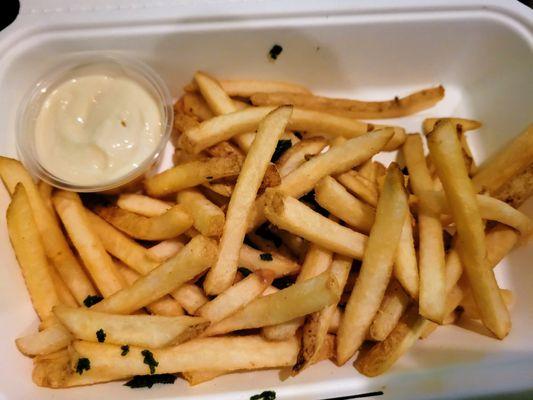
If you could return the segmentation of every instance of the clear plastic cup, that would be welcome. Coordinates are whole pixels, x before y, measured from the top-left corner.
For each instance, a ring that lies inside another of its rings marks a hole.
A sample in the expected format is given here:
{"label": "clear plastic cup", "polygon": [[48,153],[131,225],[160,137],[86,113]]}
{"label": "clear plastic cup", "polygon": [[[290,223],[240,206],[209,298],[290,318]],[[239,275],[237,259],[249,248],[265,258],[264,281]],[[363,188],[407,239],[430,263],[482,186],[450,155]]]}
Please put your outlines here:
{"label": "clear plastic cup", "polygon": [[[62,189],[80,192],[108,192],[130,184],[141,179],[148,174],[157,166],[171,133],[173,124],[173,114],[172,99],[168,89],[161,77],[151,68],[141,61],[120,55],[110,53],[102,54],[77,54],[61,61],[60,65],[43,76],[33,87],[20,106],[17,119],[16,145],[19,156],[26,168],[36,177],[54,186]],[[159,105],[161,114],[162,134],[159,142],[149,156],[130,171],[118,178],[91,185],[80,185],[64,180],[50,172],[40,161],[35,147],[35,124],[42,106],[48,95],[56,87],[69,79],[96,73],[104,73],[108,75],[124,76],[135,81],[151,94]]]}

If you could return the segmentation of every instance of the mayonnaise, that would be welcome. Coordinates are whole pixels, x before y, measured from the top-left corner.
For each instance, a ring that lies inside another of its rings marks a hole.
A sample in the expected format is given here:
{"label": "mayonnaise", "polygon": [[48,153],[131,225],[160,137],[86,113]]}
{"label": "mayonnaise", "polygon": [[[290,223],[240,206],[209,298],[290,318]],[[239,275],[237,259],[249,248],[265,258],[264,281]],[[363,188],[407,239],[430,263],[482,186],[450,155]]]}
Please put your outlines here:
{"label": "mayonnaise", "polygon": [[121,178],[136,168],[151,155],[158,145],[163,135],[162,113],[156,99],[141,85],[128,77],[94,74],[70,79],[62,83],[49,93],[43,103],[35,124],[35,150],[40,163],[43,167],[58,178],[72,184],[85,186],[105,184]]}

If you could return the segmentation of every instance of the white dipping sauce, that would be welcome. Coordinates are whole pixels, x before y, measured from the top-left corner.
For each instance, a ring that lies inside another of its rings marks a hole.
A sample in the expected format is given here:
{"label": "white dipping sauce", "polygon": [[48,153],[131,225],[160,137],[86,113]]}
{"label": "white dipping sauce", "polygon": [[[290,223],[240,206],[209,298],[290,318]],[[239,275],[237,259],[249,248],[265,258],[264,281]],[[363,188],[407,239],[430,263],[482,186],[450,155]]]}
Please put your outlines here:
{"label": "white dipping sauce", "polygon": [[146,89],[132,79],[101,74],[83,76],[66,81],[58,86],[46,97],[36,121],[35,130],[35,143],[37,156],[42,166],[57,177],[67,182],[78,185],[95,185],[108,183],[124,176],[136,168],[151,155],[158,145],[163,135],[162,114],[157,102]]}

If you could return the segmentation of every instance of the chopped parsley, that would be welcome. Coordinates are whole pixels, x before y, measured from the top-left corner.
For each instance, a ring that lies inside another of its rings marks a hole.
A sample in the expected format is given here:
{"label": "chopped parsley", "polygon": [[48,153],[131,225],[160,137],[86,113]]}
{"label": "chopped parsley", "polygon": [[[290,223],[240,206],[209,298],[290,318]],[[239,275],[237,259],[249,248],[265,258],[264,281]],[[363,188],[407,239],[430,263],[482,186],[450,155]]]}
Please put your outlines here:
{"label": "chopped parsley", "polygon": [[269,58],[272,60],[277,60],[278,56],[282,53],[283,49],[283,47],[278,44],[274,44],[270,50],[269,53]]}
{"label": "chopped parsley", "polygon": [[272,286],[276,287],[276,288],[281,290],[290,286],[294,283],[294,278],[290,276],[284,276],[273,281]]}
{"label": "chopped parsley", "polygon": [[407,166],[404,166],[401,170],[402,174],[404,175],[408,175],[409,173]]}
{"label": "chopped parsley", "polygon": [[276,148],[271,159],[272,162],[276,162],[286,150],[288,150],[292,145],[292,144],[291,140],[287,139],[280,139],[282,140],[278,140],[276,147]]}
{"label": "chopped parsley", "polygon": [[261,393],[250,397],[250,400],[275,400],[276,398],[276,393],[273,391],[265,391]]}
{"label": "chopped parsley", "polygon": [[129,352],[129,345],[122,345],[121,348],[122,352],[121,350],[121,356],[126,356]]}
{"label": "chopped parsley", "polygon": [[148,365],[150,370],[150,374],[154,374],[156,368],[159,364],[154,358],[152,352],[148,350],[144,350],[140,353],[144,356],[143,363],[147,365]]}
{"label": "chopped parsley", "polygon": [[79,358],[76,367],[76,372],[81,375],[84,371],[89,371],[90,369],[90,360],[87,358]]}
{"label": "chopped parsley", "polygon": [[273,259],[272,254],[270,253],[261,253],[260,255],[260,259],[263,261],[272,261]]}
{"label": "chopped parsley", "polygon": [[106,338],[106,334],[103,329],[98,329],[100,330],[96,331],[96,337],[98,341],[98,342],[102,343],[104,342]]}
{"label": "chopped parsley", "polygon": [[103,300],[103,297],[98,295],[88,295],[84,300],[83,302],[86,307],[89,308],[94,305],[98,303]]}
{"label": "chopped parsley", "polygon": [[173,384],[177,378],[177,375],[173,374],[154,374],[150,375],[137,375],[123,385],[132,388],[141,388],[145,387],[150,388],[155,384]]}

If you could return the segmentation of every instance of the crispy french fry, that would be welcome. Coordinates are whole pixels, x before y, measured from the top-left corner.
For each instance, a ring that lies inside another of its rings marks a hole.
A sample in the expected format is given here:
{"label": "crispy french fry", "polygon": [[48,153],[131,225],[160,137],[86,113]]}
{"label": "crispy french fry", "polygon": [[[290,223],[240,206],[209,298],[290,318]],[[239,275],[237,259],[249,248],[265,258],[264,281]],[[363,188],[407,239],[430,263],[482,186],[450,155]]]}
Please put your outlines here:
{"label": "crispy french fry", "polygon": [[315,137],[303,140],[292,146],[282,154],[280,158],[276,161],[276,165],[281,176],[282,177],[286,176],[297,168],[311,157],[320,153],[327,145],[327,140],[322,137]]}
{"label": "crispy french fry", "polygon": [[483,124],[479,121],[461,118],[426,118],[423,122],[423,130],[424,134],[430,133],[433,129],[438,120],[446,120],[457,126],[460,125],[463,132],[473,130],[479,129]]}
{"label": "crispy french fry", "polygon": [[[480,313],[476,303],[472,295],[471,291],[467,291],[461,301],[460,305],[462,309],[461,318],[476,319],[481,319]],[[500,292],[507,308],[510,310],[514,302],[514,296],[512,291],[507,289],[500,289]]]}
{"label": "crispy french fry", "polygon": [[56,192],[53,197],[53,201],[55,208],[65,227],[84,264],[103,297],[109,296],[120,290],[125,286],[125,282],[122,277],[118,272],[113,262],[91,224],[86,211],[77,193],[60,190]]}
{"label": "crispy french fry", "polygon": [[328,333],[332,334],[336,334],[343,314],[340,308],[338,307],[337,307],[332,314],[330,320],[330,324],[328,328]]}
{"label": "crispy french fry", "polygon": [[251,96],[251,100],[254,105],[261,106],[271,106],[283,104],[287,104],[308,109],[325,111],[336,114],[354,118],[375,119],[394,118],[407,116],[432,107],[444,97],[444,87],[440,86],[434,88],[426,89],[413,93],[405,97],[401,98],[396,97],[392,100],[384,101],[364,101],[345,99],[339,99],[315,96],[310,94],[286,93],[281,92],[275,93],[257,93]]}
{"label": "crispy french fry", "polygon": [[329,176],[319,181],[315,188],[315,199],[320,205],[331,213],[345,222],[356,230],[367,234],[374,222],[375,212],[374,208],[364,203],[353,196],[338,182]]}
{"label": "crispy french fry", "polygon": [[30,175],[19,161],[5,157],[0,157],[0,176],[11,195],[13,195],[16,185],[21,182],[26,190],[35,220],[36,225],[42,239],[46,254],[56,268],[59,274],[79,304],[82,304],[84,299],[88,296],[96,294],[96,291],[69,246],[63,234],[56,218],[49,212],[38,191]]}
{"label": "crispy french fry", "polygon": [[339,297],[337,281],[327,271],[314,278],[293,285],[270,295],[256,298],[245,307],[221,321],[209,327],[202,335],[208,336],[218,335],[237,330],[254,328],[283,323],[319,310],[337,301]]}
{"label": "crispy french fry", "polygon": [[493,193],[494,197],[507,203],[516,208],[520,207],[525,201],[533,195],[533,163],[531,163],[525,170],[512,177],[512,178]]}
{"label": "crispy french fry", "polygon": [[453,219],[456,224],[457,232],[460,243],[459,254],[472,289],[473,294],[480,309],[484,325],[500,339],[508,334],[511,324],[508,313],[500,293],[493,272],[486,266],[486,248],[483,231],[483,225],[476,200],[475,193],[462,159],[461,148],[457,135],[453,134],[455,127],[450,123],[446,121],[438,123],[429,137],[428,143],[432,159],[443,186],[446,197],[450,206]]}
{"label": "crispy french fry", "polygon": [[53,207],[52,200],[52,193],[54,188],[46,182],[44,181],[40,181],[37,186],[39,192],[44,203],[50,212],[51,214],[55,216],[55,211]]}
{"label": "crispy french fry", "polygon": [[148,249],[148,253],[150,257],[159,262],[165,261],[175,255],[183,248],[184,244],[181,240],[177,239],[168,239],[161,242],[153,246]]}
{"label": "crispy french fry", "polygon": [[50,266],[49,273],[52,280],[58,297],[61,304],[68,305],[66,306],[76,307],[78,304],[76,300],[60,276],[55,268],[51,264]]}
{"label": "crispy french fry", "polygon": [[200,94],[192,93],[187,93],[182,96],[183,102],[183,111],[188,115],[196,117],[198,120],[203,121],[211,119],[214,115],[213,113],[204,99]]}
{"label": "crispy french fry", "polygon": [[267,115],[260,124],[254,142],[248,153],[239,176],[229,204],[222,236],[220,242],[219,254],[216,264],[210,269],[204,282],[204,289],[207,294],[218,294],[231,286],[237,270],[239,254],[246,232],[248,216],[253,206],[256,195],[270,160],[274,152],[278,139],[285,128],[292,112],[292,107],[281,107]]}
{"label": "crispy french fry", "polygon": [[419,275],[416,251],[414,246],[413,231],[410,212],[408,214],[404,222],[400,239],[397,250],[393,272],[395,277],[409,295],[414,299],[418,299],[419,291]]}
{"label": "crispy french fry", "polygon": [[67,347],[71,341],[72,337],[66,328],[65,328],[60,324],[55,324],[39,332],[15,339],[15,342],[18,349],[22,354],[29,356],[44,355],[49,354]]}
{"label": "crispy french fry", "polygon": [[[219,82],[224,91],[230,96],[235,97],[249,97],[255,93],[260,92],[270,93],[275,92],[304,93],[311,93],[307,88],[301,85],[293,83],[279,81],[257,80],[249,80],[241,79],[239,80],[219,80]],[[198,91],[198,85],[194,82],[192,82],[183,89],[187,92],[194,92]]]}
{"label": "crispy french fry", "polygon": [[244,155],[242,151],[238,148],[233,145],[230,142],[224,141],[213,146],[209,147],[204,151],[213,157],[234,157],[239,159],[240,163],[244,162]]}
{"label": "crispy french fry", "polygon": [[198,309],[208,302],[209,300],[205,295],[201,288],[191,283],[186,283],[170,293],[170,294],[188,313],[192,315],[196,313]]}
{"label": "crispy french fry", "polygon": [[112,206],[108,207],[98,207],[94,210],[96,214],[118,229],[126,233],[133,238],[145,240],[163,240],[177,237],[188,229],[193,225],[193,220],[189,214],[185,212],[182,206],[177,205],[172,207],[162,215],[153,217],[147,217],[130,212],[120,208]]}
{"label": "crispy french fry", "polygon": [[[438,323],[442,322],[445,315],[444,311],[445,305],[445,259],[441,220],[439,214],[432,211],[422,200],[418,210],[419,250],[419,273],[420,277],[419,292],[419,310],[422,316]],[[417,135],[409,135],[403,148],[403,152],[410,175],[410,185],[414,193],[420,198],[424,192],[432,189],[433,185],[424,157],[421,137]]]}
{"label": "crispy french fry", "polygon": [[204,183],[206,184],[202,184],[202,186],[219,195],[227,198],[231,197],[232,194],[234,189],[234,185],[230,183]]}
{"label": "crispy french fry", "polygon": [[41,321],[53,316],[52,308],[60,302],[50,271],[53,267],[49,265],[39,232],[36,227],[35,221],[29,199],[23,184],[19,183],[16,187],[10,204],[6,213],[6,217],[9,237],[34,308]]}
{"label": "crispy french fry", "polygon": [[148,217],[152,217],[161,215],[168,211],[172,206],[166,202],[146,196],[137,194],[121,194],[117,202],[117,206],[124,210],[128,211]]}
{"label": "crispy french fry", "polygon": [[186,189],[178,192],[177,197],[178,202],[193,219],[193,226],[201,233],[206,236],[212,236],[219,237],[222,233],[225,221],[225,216],[223,211],[217,206],[210,201],[199,191],[195,189]]}
{"label": "crispy french fry", "polygon": [[262,294],[267,287],[272,283],[273,277],[274,276],[258,272],[249,275],[245,278],[227,289],[211,301],[205,304],[195,312],[196,314],[214,323],[222,320],[239,310],[243,308],[254,299]]}
{"label": "crispy french fry", "polygon": [[270,189],[265,192],[265,206],[264,211],[267,218],[275,225],[285,230],[298,235],[331,251],[357,259],[362,259],[365,245],[367,240],[367,236],[354,231],[326,218],[321,215],[297,200],[277,190]]}
{"label": "crispy french fry", "polygon": [[376,185],[372,182],[355,171],[351,170],[338,175],[337,174],[336,178],[350,193],[364,201],[370,205],[376,207],[379,195]]}
{"label": "crispy french fry", "polygon": [[[240,250],[238,263],[239,265],[252,271],[270,271],[277,277],[295,274],[300,271],[300,265],[288,258],[274,252],[265,253],[246,245],[242,245]],[[268,253],[271,257],[266,256],[263,255]]]}
{"label": "crispy french fry", "polygon": [[408,210],[407,196],[403,184],[403,177],[397,165],[393,163],[388,168],[384,186],[376,210],[376,219],[369,236],[364,255],[363,261],[357,282],[350,296],[337,336],[337,362],[342,366],[360,347],[381,303],[392,273],[394,259],[400,239],[402,229]]}
{"label": "crispy french fry", "polygon": [[[72,333],[75,338],[92,342],[102,342],[121,345],[125,343],[135,346],[140,346],[152,348],[159,348],[178,344],[188,340],[200,334],[208,325],[208,321],[204,318],[184,316],[170,317],[142,315],[120,315],[103,313],[81,308],[74,308],[63,306],[55,306],[54,313],[61,323]],[[96,333],[100,331],[100,336]]]}
{"label": "crispy french fry", "polygon": [[218,157],[200,161],[193,161],[173,167],[150,178],[145,181],[145,188],[148,194],[158,197],[174,193],[184,189],[206,183],[221,178],[235,176],[239,174],[241,167],[239,159],[234,157],[224,158]]}

